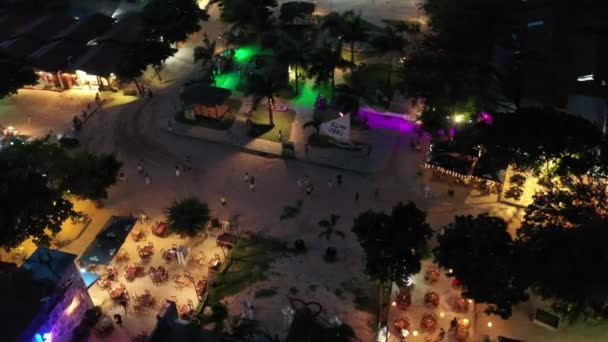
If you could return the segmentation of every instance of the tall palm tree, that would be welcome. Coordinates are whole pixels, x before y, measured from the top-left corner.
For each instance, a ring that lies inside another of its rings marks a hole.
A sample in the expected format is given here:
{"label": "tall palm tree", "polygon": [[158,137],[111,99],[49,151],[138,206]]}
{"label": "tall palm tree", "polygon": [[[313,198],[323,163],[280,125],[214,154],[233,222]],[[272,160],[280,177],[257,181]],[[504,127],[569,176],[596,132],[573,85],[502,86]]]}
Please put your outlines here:
{"label": "tall palm tree", "polygon": [[273,104],[275,100],[274,95],[279,91],[285,89],[286,85],[286,70],[280,66],[273,65],[275,66],[270,66],[270,69],[266,68],[255,71],[249,74],[247,82],[246,95],[253,95],[253,108],[256,108],[263,99],[266,98],[268,107],[269,124],[274,127],[273,110]]}
{"label": "tall palm tree", "polygon": [[345,237],[345,233],[340,230],[334,229],[340,217],[339,215],[331,214],[329,219],[325,219],[318,221],[318,225],[324,229],[319,235],[319,237],[325,236],[328,241],[332,235],[337,235],[343,238]]}
{"label": "tall palm tree", "polygon": [[339,41],[336,47],[332,46],[330,43],[324,42],[317,48],[312,51],[309,56],[310,63],[307,72],[309,77],[314,78],[316,85],[325,84],[331,81],[331,85],[332,93],[335,86],[335,69],[338,68],[343,69],[351,65],[350,63],[342,58],[341,53],[342,44]]}
{"label": "tall palm tree", "polygon": [[276,45],[277,49],[276,54],[278,59],[286,64],[293,65],[295,69],[295,91],[297,96],[299,93],[299,85],[300,81],[299,76],[299,67],[306,69],[309,64],[309,60],[307,52],[310,51],[312,44],[312,38],[304,36],[305,35],[297,32],[289,32],[283,31],[280,36],[279,43]]}
{"label": "tall palm tree", "polygon": [[405,47],[407,46],[407,41],[396,29],[391,26],[386,26],[382,31],[380,35],[373,37],[370,42],[375,49],[380,53],[388,57],[389,66],[387,78],[387,87],[388,85],[390,88],[393,62],[396,57],[398,58],[403,55]]}
{"label": "tall palm tree", "polygon": [[328,29],[333,36],[350,44],[350,51],[351,57],[350,61],[351,65],[351,70],[354,69],[355,63],[354,51],[355,49],[355,43],[366,41],[368,37],[367,28],[364,24],[360,14],[356,14],[351,10],[350,10],[340,14],[333,12],[326,16],[321,28]]}

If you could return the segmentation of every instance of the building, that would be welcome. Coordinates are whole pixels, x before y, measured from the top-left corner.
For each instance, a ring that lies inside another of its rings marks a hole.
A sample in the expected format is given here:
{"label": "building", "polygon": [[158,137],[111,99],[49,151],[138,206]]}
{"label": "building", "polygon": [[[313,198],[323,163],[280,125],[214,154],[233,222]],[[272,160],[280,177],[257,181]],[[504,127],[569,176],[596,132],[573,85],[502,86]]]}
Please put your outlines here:
{"label": "building", "polygon": [[[82,17],[69,16],[66,11],[50,12],[34,15],[28,15],[6,11],[4,16],[0,13],[0,57],[23,61],[32,65],[39,76],[39,83],[33,88],[57,90],[76,88],[96,90],[105,90],[115,87],[115,73],[129,49],[140,39],[142,32],[142,21],[139,15],[124,15],[120,20],[98,13]],[[20,18],[16,22],[15,17]]]}
{"label": "building", "polygon": [[58,341],[67,341],[71,340],[73,330],[81,321],[86,311],[93,306],[92,302],[85,285],[75,264],[76,255],[39,247],[33,255],[20,267],[13,264],[0,263],[0,284],[4,298],[5,309],[0,320],[3,332],[2,340],[25,342]]}
{"label": "building", "polygon": [[231,90],[200,84],[191,86],[185,89],[180,96],[182,102],[184,106],[185,113],[185,117],[189,118],[193,120],[195,116],[199,116],[217,119],[222,119],[225,114],[231,109],[225,103],[231,95]]}
{"label": "building", "polygon": [[608,24],[603,15],[608,12],[608,2],[591,0],[531,0],[524,3],[520,17],[519,34],[521,71],[522,106],[530,105],[537,106],[552,106],[584,117],[605,130],[607,124],[608,106]]}

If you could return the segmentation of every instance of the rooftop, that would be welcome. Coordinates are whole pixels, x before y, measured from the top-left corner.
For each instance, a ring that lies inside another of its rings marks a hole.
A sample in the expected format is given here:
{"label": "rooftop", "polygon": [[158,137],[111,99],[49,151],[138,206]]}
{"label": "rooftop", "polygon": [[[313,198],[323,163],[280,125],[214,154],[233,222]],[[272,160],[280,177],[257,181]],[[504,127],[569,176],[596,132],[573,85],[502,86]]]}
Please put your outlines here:
{"label": "rooftop", "polygon": [[45,248],[38,248],[25,262],[22,266],[22,268],[31,272],[32,272],[32,279],[39,282],[52,284],[54,286],[59,285],[60,278],[67,268],[74,264],[74,262],[77,256],[73,254],[62,252],[58,250],[53,250]]}

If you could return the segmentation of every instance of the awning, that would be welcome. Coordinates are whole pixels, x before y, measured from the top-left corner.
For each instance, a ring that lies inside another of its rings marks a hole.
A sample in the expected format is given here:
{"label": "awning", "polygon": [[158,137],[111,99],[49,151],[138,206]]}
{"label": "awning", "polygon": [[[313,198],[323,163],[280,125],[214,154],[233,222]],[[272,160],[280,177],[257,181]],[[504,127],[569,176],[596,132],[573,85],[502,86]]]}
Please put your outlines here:
{"label": "awning", "polygon": [[135,218],[127,216],[112,216],[105,225],[100,232],[88,247],[80,259],[80,264],[101,264],[108,265],[121,247],[137,220]]}

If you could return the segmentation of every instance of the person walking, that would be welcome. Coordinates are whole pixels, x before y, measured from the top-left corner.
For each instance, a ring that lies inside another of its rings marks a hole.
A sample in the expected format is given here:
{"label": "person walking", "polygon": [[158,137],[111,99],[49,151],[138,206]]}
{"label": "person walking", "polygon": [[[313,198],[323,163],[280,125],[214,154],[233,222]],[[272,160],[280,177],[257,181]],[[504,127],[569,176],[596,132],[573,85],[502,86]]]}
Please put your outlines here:
{"label": "person walking", "polygon": [[282,130],[279,130],[278,133],[278,141],[281,142],[283,141],[283,135]]}
{"label": "person walking", "polygon": [[168,119],[168,131],[171,132],[173,131],[173,124],[170,119],[169,121]]}
{"label": "person walking", "polygon": [[120,172],[119,175],[119,179],[122,183],[126,183],[127,181],[125,174],[122,172]]}
{"label": "person walking", "polygon": [[438,341],[443,341],[444,338],[446,334],[446,331],[442,328],[441,327],[440,332],[438,337]]}
{"label": "person walking", "polygon": [[138,162],[137,165],[137,171],[139,175],[142,175],[144,171],[143,172],[143,167],[141,162]]}
{"label": "person walking", "polygon": [[222,195],[220,200],[221,204],[222,207],[226,207],[227,205],[227,201],[224,195]]}
{"label": "person walking", "polygon": [[145,183],[148,185],[152,184],[151,183],[151,179],[149,175],[146,175],[145,178]]}
{"label": "person walking", "polygon": [[342,184],[342,176],[343,175],[339,174],[337,176],[337,185],[340,187]]}
{"label": "person walking", "polygon": [[179,177],[180,175],[180,169],[178,165],[176,165],[175,168],[175,173],[176,177]]}
{"label": "person walking", "polygon": [[312,192],[313,188],[312,184],[308,184],[306,187],[306,192],[307,196],[310,196]]}
{"label": "person walking", "polygon": [[114,319],[117,325],[120,325],[118,326],[122,327],[122,316],[119,314],[115,314],[114,317]]}
{"label": "person walking", "polygon": [[359,192],[356,192],[355,197],[355,202],[358,202],[359,200]]}
{"label": "person walking", "polygon": [[333,187],[333,183],[331,179],[329,179],[327,184],[328,186],[329,191],[331,191]]}
{"label": "person walking", "polygon": [[96,104],[99,106],[101,101],[100,98],[100,93],[98,92],[96,92],[95,99]]}
{"label": "person walking", "polygon": [[254,191],[255,187],[255,181],[254,176],[251,176],[250,183],[250,185],[249,186],[251,191]]}
{"label": "person walking", "polygon": [[248,172],[245,172],[244,178],[244,182],[246,183],[249,182],[249,176]]}
{"label": "person walking", "polygon": [[148,96],[150,99],[153,98],[153,94],[151,90],[151,89],[148,88],[147,92]]}
{"label": "person walking", "polygon": [[31,124],[31,119],[32,119],[31,115],[28,115],[27,119],[27,123],[30,124]]}
{"label": "person walking", "polygon": [[453,330],[455,330],[458,324],[458,320],[455,316],[450,322],[450,331]]}

